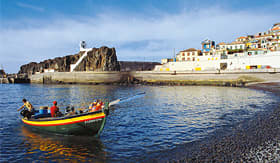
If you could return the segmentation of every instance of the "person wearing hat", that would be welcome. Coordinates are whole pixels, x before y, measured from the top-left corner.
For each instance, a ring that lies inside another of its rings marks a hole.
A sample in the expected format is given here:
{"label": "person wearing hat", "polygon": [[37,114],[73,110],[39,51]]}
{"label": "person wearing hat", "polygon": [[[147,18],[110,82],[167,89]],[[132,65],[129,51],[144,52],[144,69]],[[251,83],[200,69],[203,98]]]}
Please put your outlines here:
{"label": "person wearing hat", "polygon": [[59,108],[57,106],[57,101],[53,101],[53,105],[50,109],[51,115],[51,117],[56,117],[58,112],[59,112]]}

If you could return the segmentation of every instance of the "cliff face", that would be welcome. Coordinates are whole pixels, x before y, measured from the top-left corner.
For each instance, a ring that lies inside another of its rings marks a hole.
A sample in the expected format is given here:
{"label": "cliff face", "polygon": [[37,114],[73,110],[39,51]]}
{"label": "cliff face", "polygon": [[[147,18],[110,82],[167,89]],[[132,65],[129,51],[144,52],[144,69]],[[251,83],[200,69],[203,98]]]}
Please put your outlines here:
{"label": "cliff face", "polygon": [[118,61],[117,60],[116,52],[114,48],[100,47],[102,48],[96,49],[98,48],[93,48],[93,50],[88,52],[87,57],[83,59],[83,60],[75,69],[75,71],[120,71],[120,66]]}
{"label": "cliff face", "polygon": [[[76,67],[75,71],[118,71],[120,70],[120,66],[118,61],[117,60],[116,52],[114,48],[102,47],[100,48],[93,48],[92,51],[89,51],[87,57],[85,57],[81,63]],[[62,72],[69,72],[70,70],[70,64],[75,64],[78,60],[85,52],[79,52],[78,54],[65,56],[66,57],[59,57],[52,59],[46,60],[40,63],[32,62],[28,64],[21,66],[20,69],[19,74],[27,73],[29,74],[33,74],[36,72],[43,72],[45,68],[46,69],[55,69],[55,71]]]}
{"label": "cliff face", "polygon": [[160,63],[156,62],[139,62],[133,61],[135,62],[131,61],[119,61],[120,67],[121,67],[120,71],[150,71],[154,69],[156,65],[161,65]]}

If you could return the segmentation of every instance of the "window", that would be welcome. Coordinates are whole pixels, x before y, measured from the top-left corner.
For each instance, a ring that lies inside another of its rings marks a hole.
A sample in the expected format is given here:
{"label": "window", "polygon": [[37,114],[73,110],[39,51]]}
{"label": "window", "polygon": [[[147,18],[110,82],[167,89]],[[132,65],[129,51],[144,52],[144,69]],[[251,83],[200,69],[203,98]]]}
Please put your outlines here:
{"label": "window", "polygon": [[185,61],[185,58],[183,56],[182,61]]}
{"label": "window", "polygon": [[185,53],[182,53],[182,56],[185,56]]}
{"label": "window", "polygon": [[190,56],[190,53],[188,51],[187,56]]}
{"label": "window", "polygon": [[190,61],[190,58],[188,56],[187,61]]}

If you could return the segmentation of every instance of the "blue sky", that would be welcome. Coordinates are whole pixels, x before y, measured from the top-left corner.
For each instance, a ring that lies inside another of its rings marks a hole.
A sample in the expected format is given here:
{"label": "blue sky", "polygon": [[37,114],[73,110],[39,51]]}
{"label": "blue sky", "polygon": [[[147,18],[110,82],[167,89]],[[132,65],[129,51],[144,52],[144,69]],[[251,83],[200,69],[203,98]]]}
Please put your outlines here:
{"label": "blue sky", "polygon": [[232,1],[228,0],[195,0],[191,1],[183,0],[86,0],[57,0],[53,1],[47,0],[0,0],[0,64],[2,64],[7,72],[14,73],[18,71],[21,65],[26,64],[32,61],[39,62],[46,59],[68,55],[77,53],[79,49],[78,45],[80,40],[86,40],[89,47],[98,47],[102,46],[115,47],[117,52],[118,60],[156,61],[160,61],[161,58],[172,57],[174,47],[177,52],[189,48],[200,48],[201,41],[207,38],[219,42],[231,42],[237,37],[243,35],[266,31],[275,23],[280,21],[280,3],[276,0],[253,0],[236,0]]}

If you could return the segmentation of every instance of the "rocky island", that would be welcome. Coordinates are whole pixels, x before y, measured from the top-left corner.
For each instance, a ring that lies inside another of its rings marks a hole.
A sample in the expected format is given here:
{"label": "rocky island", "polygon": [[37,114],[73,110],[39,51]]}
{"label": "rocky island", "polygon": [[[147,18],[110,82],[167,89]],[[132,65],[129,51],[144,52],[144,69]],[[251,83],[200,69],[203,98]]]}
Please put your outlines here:
{"label": "rocky island", "polygon": [[156,65],[160,65],[160,63],[154,62],[147,62],[125,61],[118,61],[115,48],[109,48],[105,46],[98,48],[86,48],[86,44],[83,40],[80,45],[80,50],[77,54],[64,56],[46,60],[38,63],[34,62],[29,63],[21,66],[17,76],[19,76],[30,79],[30,83],[60,83],[58,84],[67,83],[71,83],[69,84],[78,83],[94,84],[103,83],[122,83],[132,79],[130,72],[135,71],[149,71],[153,70]]}
{"label": "rocky island", "polygon": [[[117,62],[117,57],[115,48],[109,48],[104,46],[99,48],[92,48],[91,52],[90,50],[87,55],[75,69],[75,71],[120,71],[120,65],[118,61]],[[65,57],[58,57],[53,59],[49,59],[41,62],[40,63],[32,62],[28,64],[24,65],[23,64],[20,68],[19,74],[23,74],[26,73],[32,75],[32,74],[41,73],[52,71],[55,72],[70,72],[70,66],[71,64],[75,64],[85,53],[85,51],[81,51],[77,54],[64,56]]]}

